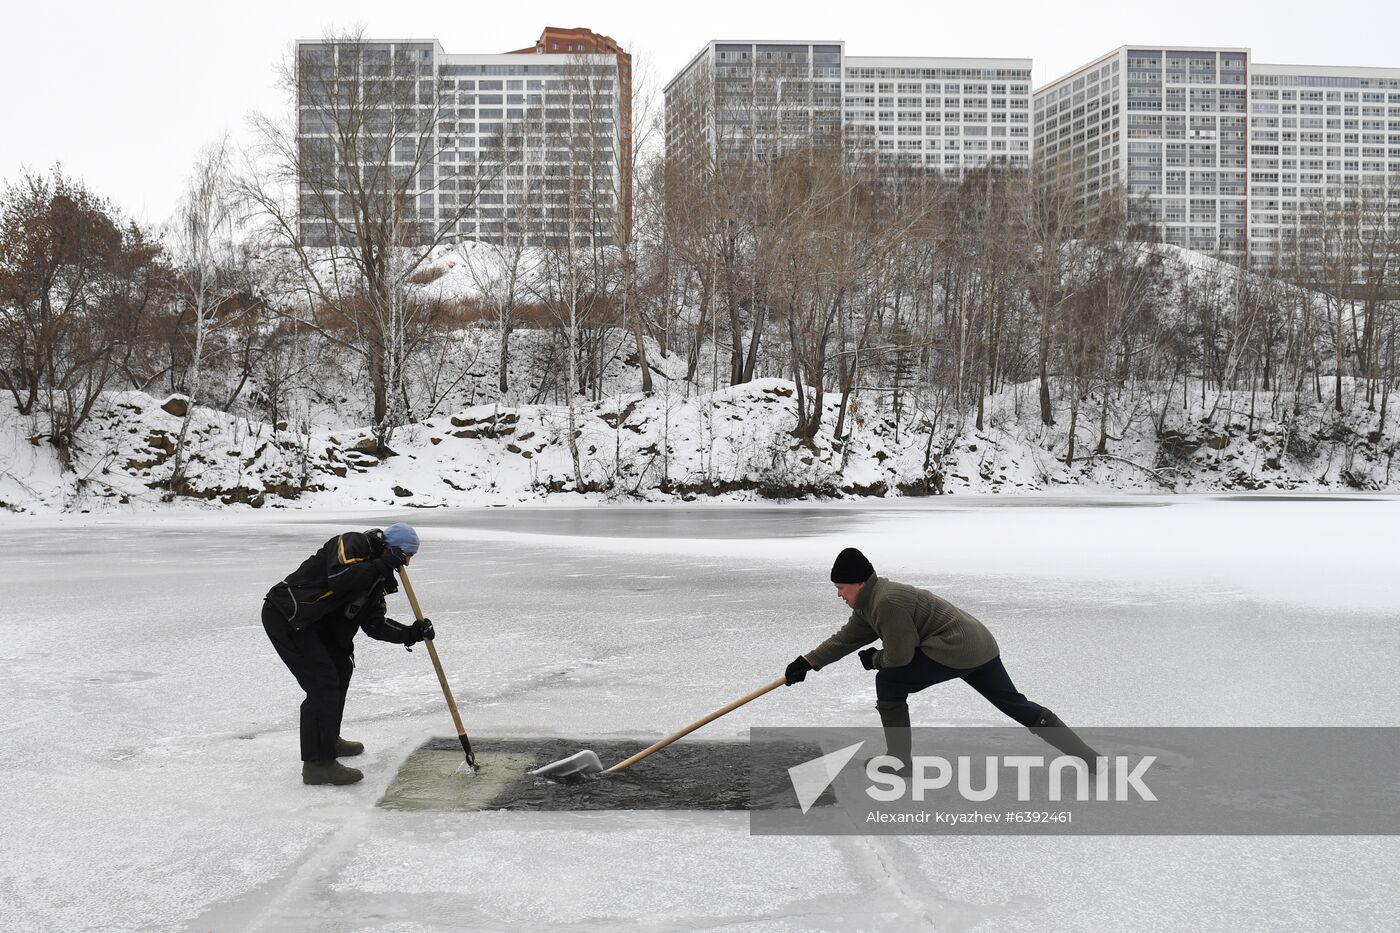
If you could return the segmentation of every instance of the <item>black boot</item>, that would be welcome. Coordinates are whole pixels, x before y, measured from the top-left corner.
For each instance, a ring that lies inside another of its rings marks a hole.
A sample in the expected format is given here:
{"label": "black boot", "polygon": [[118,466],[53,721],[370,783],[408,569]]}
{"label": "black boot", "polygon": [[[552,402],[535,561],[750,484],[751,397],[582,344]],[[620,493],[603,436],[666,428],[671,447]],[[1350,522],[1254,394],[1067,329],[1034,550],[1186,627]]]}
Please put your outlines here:
{"label": "black boot", "polygon": [[362,754],[364,750],[363,744],[358,742],[346,740],[338,737],[336,741],[335,752],[337,758],[354,756]]}
{"label": "black boot", "polygon": [[1036,725],[1029,727],[1030,731],[1059,751],[1068,756],[1079,758],[1086,763],[1089,773],[1096,774],[1098,753],[1091,748],[1050,709],[1043,707]]}
{"label": "black boot", "polygon": [[364,777],[361,771],[343,765],[333,759],[314,761],[304,761],[303,766],[303,783],[307,785],[346,785],[356,783]]}
{"label": "black boot", "polygon": [[891,703],[879,702],[876,707],[882,723],[886,745],[886,754],[898,760],[900,764],[893,772],[907,778],[912,773],[911,752],[912,739],[909,710],[905,702]]}

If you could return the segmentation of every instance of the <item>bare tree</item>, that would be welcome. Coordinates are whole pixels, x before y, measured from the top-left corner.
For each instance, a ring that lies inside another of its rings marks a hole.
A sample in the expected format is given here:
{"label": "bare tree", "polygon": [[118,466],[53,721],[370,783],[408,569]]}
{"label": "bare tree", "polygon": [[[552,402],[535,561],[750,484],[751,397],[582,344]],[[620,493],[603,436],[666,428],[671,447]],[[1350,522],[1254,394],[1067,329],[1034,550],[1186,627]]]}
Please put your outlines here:
{"label": "bare tree", "polygon": [[440,129],[451,122],[442,78],[433,73],[430,47],[370,42],[357,30],[327,34],[321,44],[300,44],[294,61],[281,73],[281,84],[297,111],[291,124],[260,116],[254,122],[261,142],[241,190],[265,221],[270,243],[296,256],[309,301],[299,320],[333,343],[364,358],[370,379],[375,433],[382,446],[405,415],[401,402],[405,357],[425,336],[426,304],[409,288],[437,248],[458,234],[460,222],[472,213],[482,187],[499,175],[502,167],[487,160],[473,166],[473,172],[444,178]]}
{"label": "bare tree", "polygon": [[[584,353],[584,327],[596,321],[603,330],[614,287],[616,215],[621,209],[617,201],[616,118],[611,116],[615,70],[604,63],[604,55],[575,55],[555,90],[554,102],[547,93],[542,138],[545,148],[567,154],[567,161],[546,174],[547,220],[542,224],[541,246],[527,282],[534,299],[553,317],[565,340],[567,355],[564,397],[567,411],[568,441],[576,490],[588,489],[577,440],[580,433],[576,399],[584,391],[579,366]],[[591,367],[595,389],[600,391],[605,362]]]}
{"label": "bare tree", "polygon": [[100,396],[118,372],[131,346],[145,339],[149,318],[162,299],[167,282],[159,244],[135,224],[124,224],[110,204],[55,167],[50,177],[26,173],[18,183],[7,187],[0,199],[0,386],[10,393],[21,415],[41,415],[48,420],[47,438],[58,451],[62,465],[71,468],[76,433],[90,417]]}
{"label": "bare tree", "polygon": [[235,305],[233,300],[246,285],[247,255],[235,241],[236,220],[230,176],[228,142],[226,138],[209,148],[196,164],[185,194],[170,227],[170,251],[174,274],[175,296],[183,320],[188,315],[189,364],[182,381],[187,404],[175,445],[165,499],[170,499],[186,492],[188,463],[186,445],[196,407],[204,401],[203,380],[207,349],[217,331],[234,323],[253,309],[250,304]]}
{"label": "bare tree", "polygon": [[1039,408],[1041,425],[1055,425],[1049,383],[1049,372],[1053,330],[1061,309],[1074,295],[1069,286],[1070,270],[1076,263],[1079,243],[1073,236],[1079,223],[1079,214],[1076,208],[1077,192],[1061,166],[1033,169],[1024,189],[1022,225],[1029,241],[1028,260],[1030,266],[1028,298],[1038,317],[1036,352]]}
{"label": "bare tree", "polygon": [[[657,159],[663,116],[659,111],[655,82],[649,69],[632,67],[630,99],[620,97],[614,107],[606,83],[590,82],[587,106],[593,119],[612,128],[613,143],[621,161],[620,171],[613,174],[615,181],[609,240],[617,247],[620,270],[620,311],[632,334],[634,352],[641,377],[641,392],[651,394],[654,389],[646,342],[645,304],[639,298],[638,275],[639,249],[645,247],[656,248],[656,240],[638,239],[638,203],[644,200],[643,183],[651,179],[650,173],[642,173],[642,168]],[[651,222],[657,218],[650,210],[640,214]],[[652,222],[646,226],[647,233],[658,230]]]}

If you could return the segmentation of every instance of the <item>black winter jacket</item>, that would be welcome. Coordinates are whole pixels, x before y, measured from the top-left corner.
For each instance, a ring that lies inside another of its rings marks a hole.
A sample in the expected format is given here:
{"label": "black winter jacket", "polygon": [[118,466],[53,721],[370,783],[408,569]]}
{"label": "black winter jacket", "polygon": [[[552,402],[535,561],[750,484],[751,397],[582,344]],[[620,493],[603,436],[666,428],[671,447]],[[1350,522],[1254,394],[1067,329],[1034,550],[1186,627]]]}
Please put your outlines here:
{"label": "black winter jacket", "polygon": [[348,642],[358,628],[377,640],[407,644],[410,628],[386,617],[385,594],[398,591],[391,562],[385,558],[382,534],[374,529],[368,532],[350,532],[332,538],[266,594],[265,603],[286,619],[291,630],[301,630],[325,619]]}

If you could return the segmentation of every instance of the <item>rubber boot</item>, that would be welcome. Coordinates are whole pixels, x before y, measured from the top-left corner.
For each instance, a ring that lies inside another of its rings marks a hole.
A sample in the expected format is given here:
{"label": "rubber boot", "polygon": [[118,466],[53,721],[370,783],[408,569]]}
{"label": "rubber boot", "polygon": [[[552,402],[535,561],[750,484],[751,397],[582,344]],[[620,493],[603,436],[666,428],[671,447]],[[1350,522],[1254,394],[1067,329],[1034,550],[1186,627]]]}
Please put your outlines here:
{"label": "rubber boot", "polygon": [[886,754],[897,759],[901,763],[893,772],[907,778],[912,773],[912,735],[910,727],[910,717],[907,702],[888,703],[880,702],[876,707],[879,713],[884,732],[886,747]]}
{"label": "rubber boot", "polygon": [[338,737],[336,741],[335,752],[337,758],[356,756],[362,754],[364,750],[364,746],[362,743],[343,739]]}
{"label": "rubber boot", "polygon": [[1089,773],[1096,774],[1098,753],[1091,748],[1050,709],[1042,707],[1042,711],[1036,725],[1029,727],[1030,731],[1062,753],[1083,760],[1087,765]]}
{"label": "rubber boot", "polygon": [[310,761],[303,762],[302,781],[307,785],[346,785],[356,783],[364,777],[361,771],[342,765],[334,759]]}

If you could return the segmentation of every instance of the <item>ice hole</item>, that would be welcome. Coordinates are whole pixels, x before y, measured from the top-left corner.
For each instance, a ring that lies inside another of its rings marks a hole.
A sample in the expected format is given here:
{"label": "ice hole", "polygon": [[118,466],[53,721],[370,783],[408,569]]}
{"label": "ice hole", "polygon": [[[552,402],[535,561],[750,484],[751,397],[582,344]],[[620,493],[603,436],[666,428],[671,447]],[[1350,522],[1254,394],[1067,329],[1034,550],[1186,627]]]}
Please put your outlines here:
{"label": "ice hole", "polygon": [[[750,787],[750,748],[746,742],[689,741],[675,744],[615,775],[575,784],[564,784],[531,775],[527,772],[586,748],[593,748],[607,768],[650,744],[643,741],[514,737],[473,739],[473,748],[480,771],[474,776],[458,769],[465,759],[459,741],[454,738],[432,738],[413,752],[400,768],[378,805],[393,809],[461,811],[500,810],[533,811],[622,810],[749,810],[757,800],[764,806],[798,806],[791,784],[782,770],[760,786]],[[795,765],[823,754],[817,746],[796,742],[777,751]],[[829,790],[817,806],[834,803]],[[775,751],[765,742],[765,758]]]}

